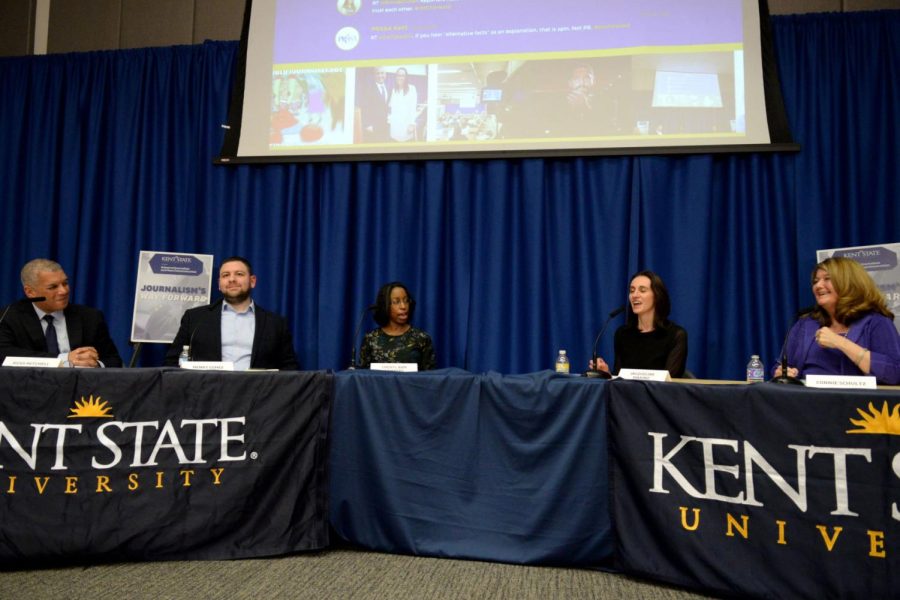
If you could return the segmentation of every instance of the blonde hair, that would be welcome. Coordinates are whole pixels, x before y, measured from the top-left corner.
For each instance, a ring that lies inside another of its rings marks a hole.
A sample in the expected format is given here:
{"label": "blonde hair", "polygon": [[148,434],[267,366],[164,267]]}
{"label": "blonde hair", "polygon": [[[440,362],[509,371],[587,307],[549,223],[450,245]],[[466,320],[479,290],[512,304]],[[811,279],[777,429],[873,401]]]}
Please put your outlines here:
{"label": "blonde hair", "polygon": [[[882,293],[870,276],[857,261],[843,257],[831,257],[817,264],[811,274],[811,285],[815,282],[817,272],[822,269],[828,274],[838,298],[835,310],[835,319],[841,324],[849,324],[870,312],[876,312],[893,320],[894,315],[888,308]],[[825,310],[817,306],[812,315],[823,325],[830,325],[831,319]]]}

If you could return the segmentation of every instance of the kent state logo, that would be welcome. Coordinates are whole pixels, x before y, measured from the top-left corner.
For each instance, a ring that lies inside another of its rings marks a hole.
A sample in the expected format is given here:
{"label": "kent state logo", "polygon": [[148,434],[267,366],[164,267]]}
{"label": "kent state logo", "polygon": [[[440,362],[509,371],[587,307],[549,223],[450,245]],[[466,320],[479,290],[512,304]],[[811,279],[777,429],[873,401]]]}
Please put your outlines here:
{"label": "kent state logo", "polygon": [[[115,419],[112,406],[100,396],[92,394],[73,401],[67,420],[91,420],[95,423],[32,423],[27,427],[11,428],[0,419],[0,473],[7,472],[4,483],[0,478],[0,493],[11,495],[95,494],[136,493],[173,488],[189,488],[199,485],[216,489],[226,483],[224,464],[258,459],[257,452],[246,452],[244,429],[247,417],[214,417],[199,419],[181,418],[162,421],[121,421]],[[72,464],[85,462],[85,447],[89,455],[89,464]],[[104,421],[95,426],[97,419]]]}
{"label": "kent state logo", "polygon": [[103,401],[99,395],[96,399],[91,394],[87,402],[82,395],[81,401],[74,401],[74,408],[70,409],[71,414],[66,417],[70,419],[77,418],[113,418],[110,407],[107,402]]}
{"label": "kent state logo", "polygon": [[858,429],[847,430],[845,433],[900,435],[900,403],[894,405],[893,411],[889,412],[888,407],[888,402],[885,400],[879,412],[870,401],[868,407],[870,412],[868,413],[857,407],[861,419],[849,419],[852,424],[860,428]]}
{"label": "kent state logo", "polygon": [[[825,515],[811,517],[818,522],[812,531],[806,526],[791,528],[791,514],[774,515],[770,518],[755,517],[752,524],[749,515],[738,509],[726,510],[724,524],[717,510],[703,523],[704,509],[698,506],[678,506],[672,515],[683,533],[691,534],[701,531],[724,534],[724,538],[748,539],[752,536],[784,546],[789,545],[792,537],[819,536],[826,552],[832,552],[842,540],[842,531],[847,547],[868,548],[867,557],[883,559],[887,556],[885,530],[891,522],[900,522],[900,498],[889,498],[888,515],[866,515],[884,521],[885,528],[873,529],[856,526],[854,519],[867,509],[864,500],[867,493],[887,493],[887,487],[857,485],[871,475],[871,469],[859,476],[873,461],[873,449],[864,447],[836,447],[794,444],[785,444],[796,470],[779,473],[760,450],[747,440],[680,435],[680,440],[671,447],[666,447],[667,432],[647,432],[653,441],[652,482],[649,492],[656,494],[669,494],[677,488],[691,497],[711,502],[762,508],[773,499],[771,495],[783,495],[781,506],[786,497],[807,523],[810,519],[807,483],[808,466],[815,460],[820,472],[824,466],[833,481],[826,488],[833,491],[815,497],[816,505],[834,507]],[[890,409],[886,400],[878,410],[870,401],[867,411],[857,407],[858,418],[847,419],[854,428],[844,430],[845,434],[900,435],[900,402]],[[732,496],[717,487],[717,481],[731,477],[744,489]],[[888,460],[894,476],[900,479],[900,451]],[[766,478],[775,486],[759,490],[756,484]],[[700,471],[704,474],[701,482],[689,474]],[[681,454],[687,447],[701,451]],[[777,452],[769,442],[767,452]]]}

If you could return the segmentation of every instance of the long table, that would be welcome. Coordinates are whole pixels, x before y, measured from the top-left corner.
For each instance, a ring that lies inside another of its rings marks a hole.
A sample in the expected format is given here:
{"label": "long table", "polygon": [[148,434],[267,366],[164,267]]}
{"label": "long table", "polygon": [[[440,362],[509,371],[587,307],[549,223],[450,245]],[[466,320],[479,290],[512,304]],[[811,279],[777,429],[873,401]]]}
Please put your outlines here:
{"label": "long table", "polygon": [[829,390],[767,384],[732,386],[687,385],[617,381],[608,386],[610,451],[617,566],[629,572],[685,586],[700,587],[719,593],[771,598],[900,598],[900,394],[895,390]]}
{"label": "long table", "polygon": [[332,396],[332,375],[325,373],[208,373],[170,369],[0,369],[0,561],[7,567],[19,563],[116,560],[217,559],[275,555],[328,546],[326,463],[327,433]]}
{"label": "long table", "polygon": [[335,378],[335,401],[331,433],[330,519],[335,531],[348,540],[382,551],[536,564],[599,565],[610,558],[613,546],[608,488],[605,382],[542,372],[528,375],[474,374],[456,369],[403,375],[371,371],[339,372]]}
{"label": "long table", "polygon": [[383,551],[520,563],[607,566],[689,587],[761,597],[892,597],[900,590],[900,391],[835,391],[771,385],[714,385],[592,380],[544,372],[526,375],[474,374],[454,369],[408,375],[365,371],[330,373],[195,373],[176,370],[66,370],[0,369],[0,556],[5,563],[51,559],[84,560],[238,557],[272,555],[328,547],[328,521],[340,537]]}
{"label": "long table", "polygon": [[896,597],[900,588],[900,554],[900,392],[890,389],[863,391],[823,390],[772,385],[600,381],[543,373],[512,376],[445,371],[410,375],[362,372],[337,373],[331,452],[330,520],[337,534],[365,546],[382,551],[524,563],[608,566],[612,557],[617,569],[687,587],[762,597]]}

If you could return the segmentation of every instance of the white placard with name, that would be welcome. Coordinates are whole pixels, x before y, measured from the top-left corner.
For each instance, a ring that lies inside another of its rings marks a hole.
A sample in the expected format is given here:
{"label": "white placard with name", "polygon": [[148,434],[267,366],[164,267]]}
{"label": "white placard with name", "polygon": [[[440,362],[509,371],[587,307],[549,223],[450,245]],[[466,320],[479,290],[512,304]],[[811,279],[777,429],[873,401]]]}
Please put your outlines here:
{"label": "white placard with name", "polygon": [[210,371],[234,371],[234,363],[230,361],[189,361],[181,363],[180,367],[184,369]]}
{"label": "white placard with name", "polygon": [[666,370],[635,369],[621,368],[617,377],[628,380],[653,381],[659,381],[666,382],[671,381],[670,373]]}
{"label": "white placard with name", "polygon": [[370,370],[401,372],[418,372],[418,363],[370,363]]}
{"label": "white placard with name", "polygon": [[7,356],[3,361],[2,366],[7,367],[17,367],[58,368],[62,366],[62,362],[57,358],[25,357],[16,356]]}
{"label": "white placard with name", "polygon": [[854,376],[832,375],[816,375],[808,374],[805,379],[807,387],[822,388],[847,389],[877,389],[876,378],[873,376]]}

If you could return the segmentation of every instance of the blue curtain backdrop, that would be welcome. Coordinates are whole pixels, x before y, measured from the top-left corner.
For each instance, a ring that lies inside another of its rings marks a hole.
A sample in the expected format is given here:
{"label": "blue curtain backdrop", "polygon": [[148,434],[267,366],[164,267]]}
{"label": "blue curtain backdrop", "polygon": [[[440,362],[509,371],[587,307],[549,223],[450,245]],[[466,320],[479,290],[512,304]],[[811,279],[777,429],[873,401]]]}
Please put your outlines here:
{"label": "blue curtain backdrop", "polygon": [[[789,120],[802,152],[790,155],[768,154],[316,164],[220,167],[211,164],[220,147],[235,64],[237,43],[0,59],[0,182],[5,250],[0,266],[0,299],[10,302],[21,294],[17,273],[24,262],[38,255],[58,259],[72,278],[74,300],[104,309],[121,353],[127,358],[138,253],[140,249],[247,255],[258,271],[257,302],[289,317],[304,368],[345,368],[355,321],[383,281],[405,280],[418,300],[416,323],[433,334],[439,365],[515,373],[551,368],[558,348],[567,348],[577,371],[588,361],[592,340],[609,310],[625,301],[629,273],[646,267],[658,271],[670,286],[674,319],[690,331],[689,368],[702,377],[741,378],[750,353],[760,353],[769,365],[775,360],[791,312],[812,301],[807,279],[818,248],[900,241],[900,11],[779,17],[773,19],[779,66]],[[144,354],[142,364],[153,367],[162,358],[159,349]],[[611,331],[601,344],[602,354],[611,361]]]}

